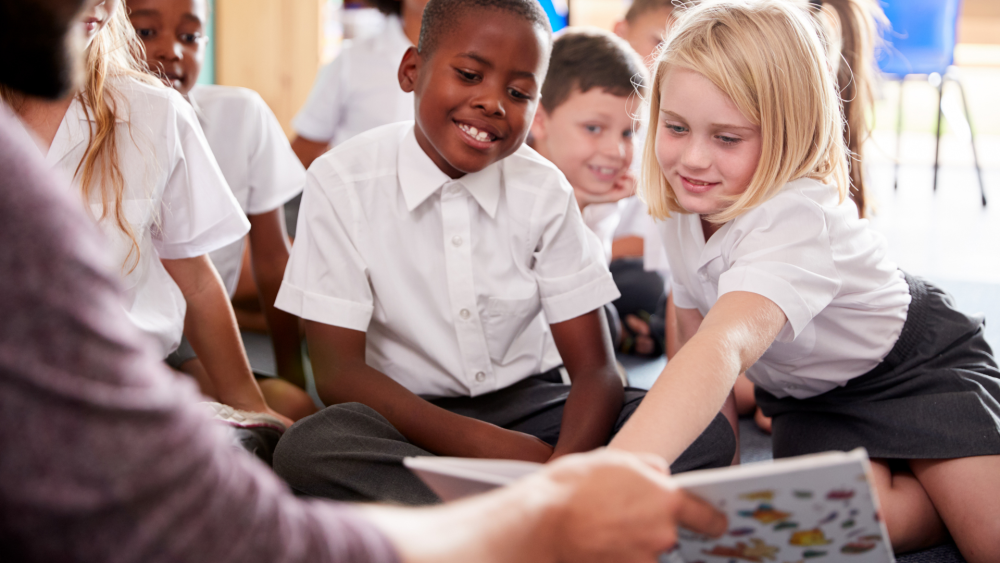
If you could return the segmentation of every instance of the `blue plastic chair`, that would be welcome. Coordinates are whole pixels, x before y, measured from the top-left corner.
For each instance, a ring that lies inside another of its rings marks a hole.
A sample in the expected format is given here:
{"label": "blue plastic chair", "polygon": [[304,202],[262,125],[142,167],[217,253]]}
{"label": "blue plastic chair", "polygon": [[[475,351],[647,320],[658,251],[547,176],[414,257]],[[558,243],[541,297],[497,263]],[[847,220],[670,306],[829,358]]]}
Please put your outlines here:
{"label": "blue plastic chair", "polygon": [[900,81],[897,121],[897,137],[895,182],[898,182],[899,152],[899,142],[902,126],[903,86],[907,75],[924,75],[938,90],[939,101],[937,118],[933,189],[936,191],[941,129],[943,87],[947,79],[959,86],[966,118],[972,132],[972,149],[981,192],[982,204],[986,205],[985,192],[964,87],[956,74],[949,71],[953,64],[956,39],[956,24],[962,0],[883,0],[882,5],[891,27],[884,38],[887,45],[879,61],[879,66],[883,73]]}

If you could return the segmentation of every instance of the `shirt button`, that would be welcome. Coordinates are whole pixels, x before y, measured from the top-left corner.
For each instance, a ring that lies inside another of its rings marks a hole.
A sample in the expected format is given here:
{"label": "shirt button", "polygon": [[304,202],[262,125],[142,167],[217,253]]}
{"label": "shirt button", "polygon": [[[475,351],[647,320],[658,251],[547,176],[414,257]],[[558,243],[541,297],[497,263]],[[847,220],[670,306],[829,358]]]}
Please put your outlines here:
{"label": "shirt button", "polygon": [[467,309],[464,309],[460,310],[459,315],[463,320],[466,320],[470,318],[471,314],[469,310]]}
{"label": "shirt button", "polygon": [[480,371],[475,374],[475,377],[476,381],[481,383],[486,380],[486,375],[484,372]]}
{"label": "shirt button", "polygon": [[463,243],[463,238],[458,235],[454,235],[451,240],[452,244],[456,247],[460,247]]}

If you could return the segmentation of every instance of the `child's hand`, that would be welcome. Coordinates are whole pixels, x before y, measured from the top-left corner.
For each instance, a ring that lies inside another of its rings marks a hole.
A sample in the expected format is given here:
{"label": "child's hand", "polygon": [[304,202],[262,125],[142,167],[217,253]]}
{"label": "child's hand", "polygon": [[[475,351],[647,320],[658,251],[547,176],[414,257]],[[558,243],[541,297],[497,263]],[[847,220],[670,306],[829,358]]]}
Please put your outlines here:
{"label": "child's hand", "polygon": [[517,431],[496,428],[497,432],[486,439],[483,444],[485,450],[482,457],[530,461],[544,463],[550,459],[553,453],[553,447],[537,437]]}
{"label": "child's hand", "polygon": [[611,189],[602,193],[592,193],[588,191],[580,189],[574,189],[577,201],[581,209],[591,204],[606,203],[612,203],[632,196],[635,192],[637,182],[634,174],[631,170],[627,170],[613,185]]}

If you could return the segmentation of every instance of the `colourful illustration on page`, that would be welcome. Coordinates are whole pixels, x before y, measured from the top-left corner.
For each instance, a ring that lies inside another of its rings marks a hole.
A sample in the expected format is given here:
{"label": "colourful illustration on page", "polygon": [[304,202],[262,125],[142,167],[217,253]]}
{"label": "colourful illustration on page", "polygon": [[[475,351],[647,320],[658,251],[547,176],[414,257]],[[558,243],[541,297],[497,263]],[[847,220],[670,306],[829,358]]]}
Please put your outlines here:
{"label": "colourful illustration on page", "polygon": [[712,539],[686,530],[680,530],[679,547],[660,561],[695,563],[816,563],[824,562],[889,563],[894,561],[890,546],[886,545],[864,466],[860,462],[787,474],[776,474],[685,488],[711,502],[728,514],[729,529],[722,537]]}

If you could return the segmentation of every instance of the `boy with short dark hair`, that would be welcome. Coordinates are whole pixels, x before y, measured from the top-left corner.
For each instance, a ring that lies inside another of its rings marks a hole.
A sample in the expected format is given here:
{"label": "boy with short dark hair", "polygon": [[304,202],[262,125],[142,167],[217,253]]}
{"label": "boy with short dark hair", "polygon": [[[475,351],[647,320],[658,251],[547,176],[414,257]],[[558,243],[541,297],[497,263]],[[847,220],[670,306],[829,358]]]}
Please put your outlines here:
{"label": "boy with short dark hair", "polygon": [[[604,445],[635,409],[645,392],[621,388],[602,306],[619,295],[605,265],[593,252],[571,188],[556,168],[523,145],[536,108],[550,50],[551,34],[547,20],[535,0],[430,0],[424,13],[419,47],[408,50],[399,68],[399,86],[415,95],[415,122],[389,125],[367,132],[321,156],[309,170],[299,230],[276,306],[304,317],[319,397],[332,406],[298,423],[285,434],[275,453],[274,469],[297,491],[315,496],[421,504],[439,499],[402,466],[402,457],[428,455],[521,459],[541,462]],[[735,447],[733,433],[723,419],[685,454],[682,469],[729,464]]]}
{"label": "boy with short dark hair", "polygon": [[[660,273],[644,271],[641,250],[637,258],[616,256],[613,247],[625,211],[637,198],[632,195],[635,175],[632,169],[636,123],[633,118],[638,112],[648,72],[642,60],[625,40],[601,29],[568,29],[555,40],[547,74],[542,89],[542,100],[532,125],[531,146],[560,169],[572,185],[586,224],[599,239],[617,286],[622,295],[609,311],[613,336],[623,332],[621,348],[626,351],[637,351],[636,338],[630,329],[636,320],[649,318],[663,307],[660,302],[666,298],[664,278]],[[643,216],[637,218],[652,230],[652,224],[645,215],[645,206],[638,201]]]}

